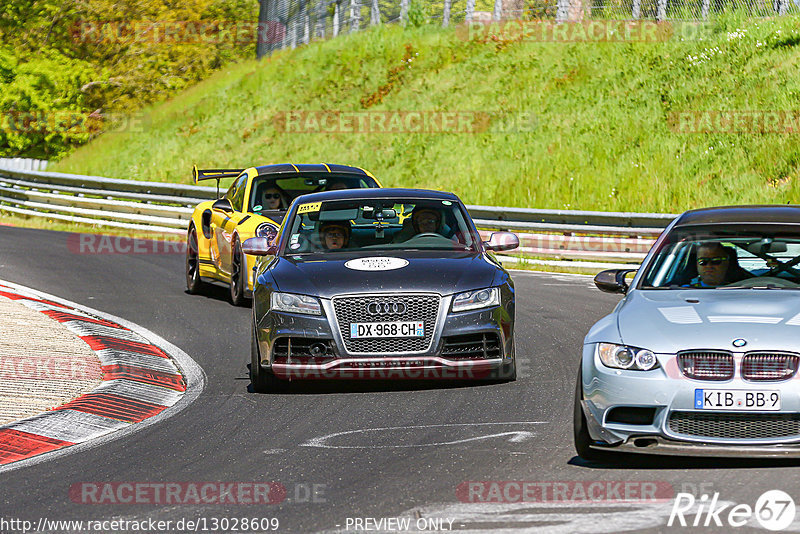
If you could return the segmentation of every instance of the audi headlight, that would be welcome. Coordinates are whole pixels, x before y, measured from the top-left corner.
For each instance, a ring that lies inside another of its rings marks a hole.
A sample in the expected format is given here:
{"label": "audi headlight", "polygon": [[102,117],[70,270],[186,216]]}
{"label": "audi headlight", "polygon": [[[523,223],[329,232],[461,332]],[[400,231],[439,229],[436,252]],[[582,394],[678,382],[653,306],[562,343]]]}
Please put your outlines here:
{"label": "audi headlight", "polygon": [[609,343],[599,343],[597,346],[597,352],[601,361],[606,367],[620,369],[641,370],[646,371],[658,367],[658,362],[654,353],[650,350]]}
{"label": "audi headlight", "polygon": [[452,311],[457,312],[498,306],[500,303],[500,292],[498,287],[492,287],[483,289],[470,291],[458,294],[454,297],[452,305]]}
{"label": "audi headlight", "polygon": [[321,315],[321,308],[319,300],[310,296],[293,294],[289,293],[273,292],[271,298],[271,309],[282,311],[302,314]]}

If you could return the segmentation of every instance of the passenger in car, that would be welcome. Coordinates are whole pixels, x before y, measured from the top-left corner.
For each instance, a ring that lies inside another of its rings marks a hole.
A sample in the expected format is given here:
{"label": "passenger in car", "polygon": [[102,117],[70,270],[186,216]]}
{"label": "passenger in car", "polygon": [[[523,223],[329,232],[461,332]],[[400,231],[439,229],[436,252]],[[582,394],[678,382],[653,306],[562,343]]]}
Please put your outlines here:
{"label": "passenger in car", "polygon": [[342,190],[351,188],[348,185],[343,182],[339,181],[338,181],[331,183],[326,187],[325,191]]}
{"label": "passenger in car", "polygon": [[284,192],[276,186],[272,186],[263,190],[261,199],[264,209],[273,210],[286,210],[288,206],[287,198]]}
{"label": "passenger in car", "polygon": [[325,250],[336,250],[348,247],[350,236],[350,229],[347,224],[338,222],[326,222],[321,225],[319,229],[320,243]]}

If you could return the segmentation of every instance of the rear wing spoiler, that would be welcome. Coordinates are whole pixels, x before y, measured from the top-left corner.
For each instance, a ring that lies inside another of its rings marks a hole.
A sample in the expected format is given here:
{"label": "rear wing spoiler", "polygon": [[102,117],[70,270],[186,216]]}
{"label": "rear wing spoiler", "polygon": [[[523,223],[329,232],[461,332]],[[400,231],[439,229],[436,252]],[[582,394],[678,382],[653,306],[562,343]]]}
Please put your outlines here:
{"label": "rear wing spoiler", "polygon": [[193,167],[193,180],[195,184],[203,180],[216,179],[217,197],[219,197],[219,190],[220,180],[224,178],[230,178],[239,176],[245,169],[198,169],[195,164]]}
{"label": "rear wing spoiler", "polygon": [[224,178],[231,178],[240,175],[245,169],[198,169],[195,164],[193,167],[193,180],[195,184],[204,180],[215,179],[218,181]]}

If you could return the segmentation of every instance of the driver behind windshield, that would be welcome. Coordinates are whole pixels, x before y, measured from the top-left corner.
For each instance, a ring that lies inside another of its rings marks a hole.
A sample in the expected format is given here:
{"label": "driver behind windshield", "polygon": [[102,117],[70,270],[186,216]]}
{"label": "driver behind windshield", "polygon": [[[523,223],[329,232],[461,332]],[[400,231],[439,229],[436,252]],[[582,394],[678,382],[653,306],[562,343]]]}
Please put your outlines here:
{"label": "driver behind windshield", "polygon": [[737,257],[734,250],[717,242],[709,242],[699,246],[697,252],[697,268],[698,276],[691,280],[690,287],[703,288],[711,288],[736,282],[750,277],[749,273],[738,265]]}
{"label": "driver behind windshield", "polygon": [[413,211],[412,216],[412,223],[417,234],[434,233],[441,233],[442,221],[442,214],[437,210],[430,208],[421,208]]}
{"label": "driver behind windshield", "polygon": [[337,222],[328,222],[322,224],[319,229],[320,243],[325,250],[336,250],[348,247],[350,233],[350,229],[348,225]]}

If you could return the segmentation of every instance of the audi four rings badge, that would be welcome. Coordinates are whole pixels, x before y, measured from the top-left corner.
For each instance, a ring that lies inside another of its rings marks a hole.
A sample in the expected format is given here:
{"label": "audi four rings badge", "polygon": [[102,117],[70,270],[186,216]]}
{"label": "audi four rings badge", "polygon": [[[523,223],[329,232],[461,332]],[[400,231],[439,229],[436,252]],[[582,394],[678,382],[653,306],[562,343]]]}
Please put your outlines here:
{"label": "audi four rings badge", "polygon": [[402,302],[371,302],[367,304],[367,313],[371,315],[403,315],[407,310],[406,304]]}

